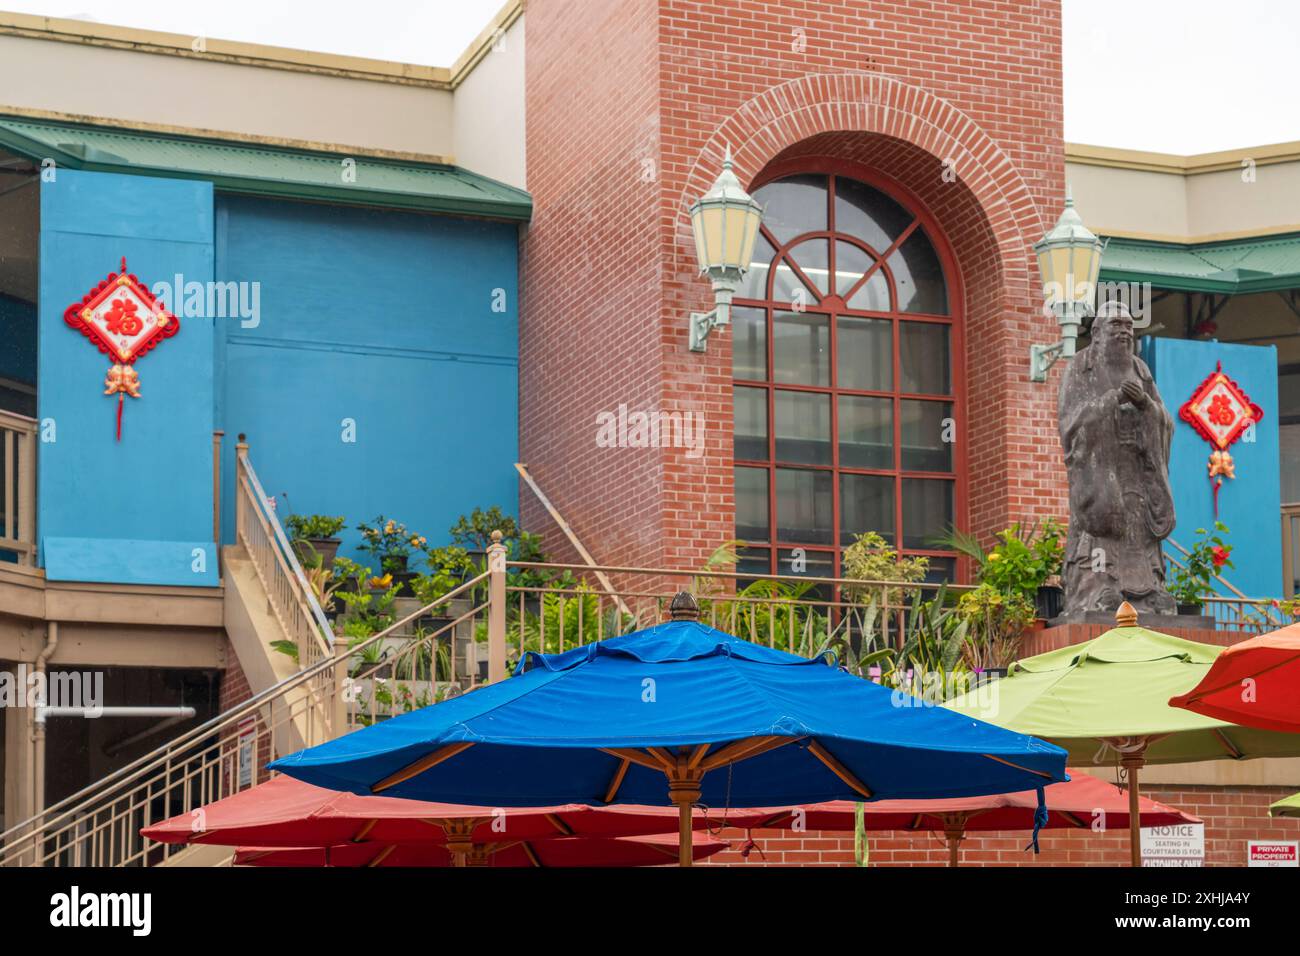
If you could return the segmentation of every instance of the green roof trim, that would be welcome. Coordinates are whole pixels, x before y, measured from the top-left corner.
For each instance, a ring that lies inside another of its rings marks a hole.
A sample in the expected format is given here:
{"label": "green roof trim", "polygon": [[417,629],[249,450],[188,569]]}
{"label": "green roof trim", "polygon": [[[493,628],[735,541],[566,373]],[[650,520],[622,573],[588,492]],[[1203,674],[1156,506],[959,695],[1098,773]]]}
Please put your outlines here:
{"label": "green roof trim", "polygon": [[[218,190],[281,198],[379,206],[453,215],[522,221],[530,219],[533,205],[529,193],[455,166],[419,163],[218,140],[0,116],[0,147],[38,163],[50,158],[59,166],[73,169],[210,181]],[[354,159],[355,181],[344,183],[342,162]]]}
{"label": "green roof trim", "polygon": [[1113,237],[1105,248],[1099,278],[1104,281],[1149,282],[1155,287],[1179,291],[1232,294],[1278,291],[1300,288],[1300,233],[1186,245]]}

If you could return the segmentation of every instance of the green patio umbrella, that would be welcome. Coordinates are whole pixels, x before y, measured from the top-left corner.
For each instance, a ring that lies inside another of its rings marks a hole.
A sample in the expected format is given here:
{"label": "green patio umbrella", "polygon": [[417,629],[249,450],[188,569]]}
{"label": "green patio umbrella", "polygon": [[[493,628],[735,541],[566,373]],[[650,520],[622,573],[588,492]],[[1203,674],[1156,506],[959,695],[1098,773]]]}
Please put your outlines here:
{"label": "green patio umbrella", "polygon": [[1285,817],[1300,818],[1300,792],[1289,797],[1284,798],[1274,803],[1270,807],[1270,816],[1275,817]]}
{"label": "green patio umbrella", "polygon": [[1018,732],[1045,739],[1068,750],[1071,764],[1099,763],[1112,749],[1129,775],[1132,865],[1140,866],[1138,819],[1139,771],[1144,765],[1300,755],[1300,735],[1242,727],[1168,705],[1169,699],[1196,687],[1223,648],[1185,640],[1137,626],[1137,613],[1126,601],[1116,614],[1117,626],[1092,640],[1015,662],[1006,677],[971,691],[945,704],[951,709]]}

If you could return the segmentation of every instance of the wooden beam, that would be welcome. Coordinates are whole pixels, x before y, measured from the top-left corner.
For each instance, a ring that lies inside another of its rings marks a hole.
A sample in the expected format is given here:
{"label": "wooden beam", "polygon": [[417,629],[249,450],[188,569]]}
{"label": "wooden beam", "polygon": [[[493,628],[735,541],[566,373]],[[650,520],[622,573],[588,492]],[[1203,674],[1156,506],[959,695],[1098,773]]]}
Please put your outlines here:
{"label": "wooden beam", "polygon": [[742,739],[731,743],[702,760],[699,765],[706,772],[725,765],[739,762],[780,747],[805,739],[801,737],[775,736],[759,736]]}
{"label": "wooden beam", "polygon": [[621,760],[604,797],[603,802],[607,804],[612,803],[616,796],[626,775],[631,762],[627,759]]}
{"label": "wooden beam", "polygon": [[863,796],[869,799],[873,797],[872,791],[863,783],[859,780],[818,742],[814,740],[809,745],[808,750],[842,781]]}
{"label": "wooden beam", "polygon": [[1050,773],[1031,769],[1012,762],[1003,758],[988,754],[982,754],[986,758],[1013,768],[1051,780],[1052,776]]}
{"label": "wooden beam", "polygon": [[555,827],[557,831],[566,836],[573,835],[573,830],[556,814],[547,814],[546,819]]}
{"label": "wooden beam", "polygon": [[630,748],[596,748],[600,751],[657,772],[666,773],[672,766],[667,766],[660,761],[641,751]]}
{"label": "wooden beam", "polygon": [[444,746],[430,753],[372,786],[370,791],[376,794],[406,781],[458,754],[472,746],[474,742],[459,742]]}
{"label": "wooden beam", "polygon": [[376,825],[378,821],[377,819],[370,819],[355,833],[351,839],[352,842],[360,842],[364,840],[367,835],[371,832]]}
{"label": "wooden beam", "polygon": [[395,851],[396,845],[391,844],[386,846],[373,858],[366,864],[366,868],[376,867],[380,866],[385,859]]}

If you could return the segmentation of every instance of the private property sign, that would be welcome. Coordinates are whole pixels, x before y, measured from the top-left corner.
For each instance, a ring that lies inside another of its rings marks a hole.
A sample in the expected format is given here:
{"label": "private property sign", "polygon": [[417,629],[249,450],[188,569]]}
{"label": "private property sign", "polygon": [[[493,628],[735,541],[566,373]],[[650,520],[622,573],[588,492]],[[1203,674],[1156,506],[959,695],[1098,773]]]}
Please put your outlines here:
{"label": "private property sign", "polygon": [[1248,841],[1248,867],[1300,867],[1300,841]]}
{"label": "private property sign", "polygon": [[1148,867],[1200,867],[1204,865],[1204,825],[1187,823],[1161,827],[1144,828],[1140,829],[1142,865]]}

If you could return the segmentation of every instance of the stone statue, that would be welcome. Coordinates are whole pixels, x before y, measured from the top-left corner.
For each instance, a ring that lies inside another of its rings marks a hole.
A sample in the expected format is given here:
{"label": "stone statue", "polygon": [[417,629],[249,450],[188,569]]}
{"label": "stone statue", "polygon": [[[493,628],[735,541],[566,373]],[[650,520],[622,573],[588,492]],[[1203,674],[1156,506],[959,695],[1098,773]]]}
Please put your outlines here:
{"label": "stone statue", "polygon": [[1065,592],[1063,618],[1081,619],[1092,612],[1112,615],[1125,599],[1143,614],[1176,614],[1176,603],[1165,587],[1161,543],[1175,527],[1175,512],[1167,473],[1174,423],[1159,394],[1148,366],[1134,354],[1133,318],[1127,307],[1117,301],[1102,304],[1091,328],[1091,344],[1077,353],[1064,372],[1058,402],[1059,430],[1068,475],[1070,519],[1062,577]]}

